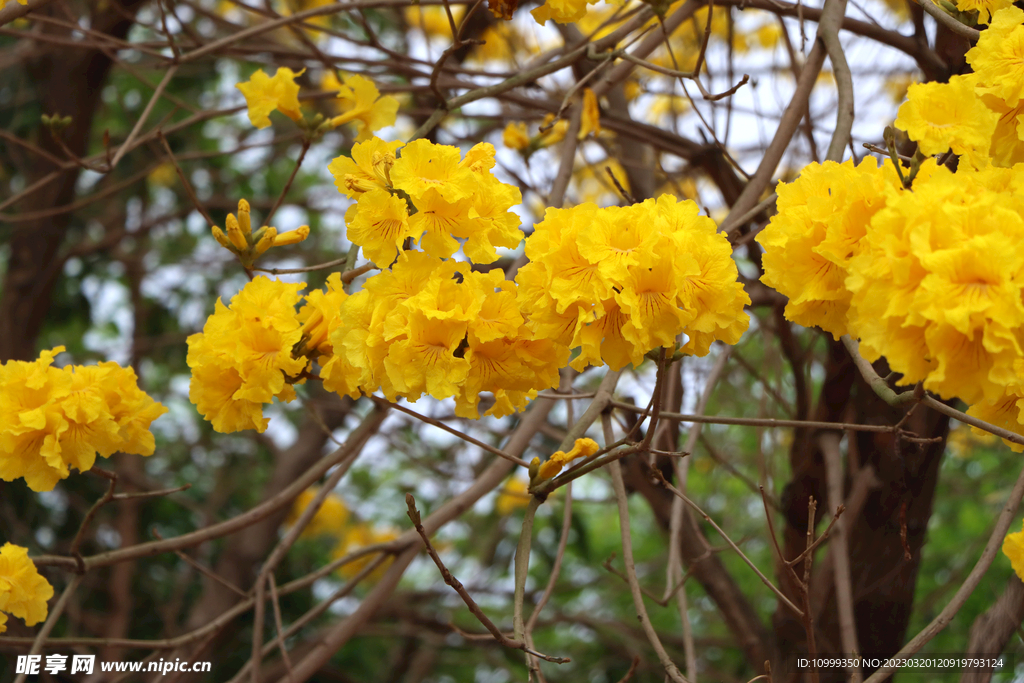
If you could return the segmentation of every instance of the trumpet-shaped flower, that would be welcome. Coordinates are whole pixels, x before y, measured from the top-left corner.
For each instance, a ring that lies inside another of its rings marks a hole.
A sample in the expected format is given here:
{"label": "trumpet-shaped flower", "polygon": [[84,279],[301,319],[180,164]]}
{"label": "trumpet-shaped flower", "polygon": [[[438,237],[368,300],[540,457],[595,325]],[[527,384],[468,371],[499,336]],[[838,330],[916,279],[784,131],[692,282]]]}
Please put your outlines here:
{"label": "trumpet-shaped flower", "polygon": [[357,142],[352,148],[351,157],[340,156],[334,159],[328,167],[335,179],[335,184],[339,191],[352,198],[358,198],[362,193],[377,189],[389,189],[391,185],[390,172],[397,158],[396,153],[403,143],[399,141],[386,142],[378,138],[374,137],[363,142]]}
{"label": "trumpet-shaped flower", "polygon": [[[342,83],[337,83],[339,107],[342,113],[330,120],[336,126],[353,121],[357,128],[357,141],[369,140],[376,130],[394,125],[399,105],[398,100],[392,96],[381,96],[379,90],[372,80],[358,75],[345,76]],[[325,79],[325,83],[330,85],[334,84]]]}
{"label": "trumpet-shaped flower", "polygon": [[296,73],[285,67],[279,67],[273,78],[269,77],[261,70],[257,70],[247,82],[239,83],[235,86],[243,93],[247,102],[250,121],[256,127],[261,129],[271,126],[269,114],[276,109],[298,123],[302,118],[298,98],[299,86],[293,80],[305,70]]}

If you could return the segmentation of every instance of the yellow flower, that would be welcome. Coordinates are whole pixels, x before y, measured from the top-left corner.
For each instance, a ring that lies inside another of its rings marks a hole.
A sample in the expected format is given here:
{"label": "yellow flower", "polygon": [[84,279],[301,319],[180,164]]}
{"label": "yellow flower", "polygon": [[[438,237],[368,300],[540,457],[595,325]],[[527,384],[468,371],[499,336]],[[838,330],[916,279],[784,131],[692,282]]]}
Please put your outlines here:
{"label": "yellow flower", "polygon": [[601,133],[599,105],[595,93],[589,88],[585,88],[583,98],[583,109],[582,114],[581,127],[577,139],[582,140],[592,134],[596,137]]}
{"label": "yellow flower", "polygon": [[982,32],[976,45],[967,53],[966,57],[981,85],[980,90],[1000,98],[1010,107],[1015,107],[1024,94],[1024,11],[1014,6],[1009,6],[994,13],[989,27]]}
{"label": "yellow flower", "polygon": [[519,151],[524,150],[529,147],[531,140],[527,131],[527,127],[525,122],[509,122],[506,126],[503,132],[503,143],[505,147]]}
{"label": "yellow flower", "polygon": [[765,249],[763,282],[790,298],[785,310],[786,319],[806,326],[818,326],[829,332],[837,339],[848,332],[847,314],[852,296],[845,283],[850,259],[858,253],[872,216],[886,204],[885,188],[897,188],[899,181],[890,166],[878,167],[875,159],[866,159],[856,168],[851,160],[840,164],[833,162],[808,165],[793,183],[780,183],[778,187],[778,212],[756,239]]}
{"label": "yellow flower", "polygon": [[469,212],[471,201],[469,197],[453,202],[447,202],[436,189],[430,188],[416,200],[417,212],[410,217],[409,223],[412,235],[416,237],[421,248],[430,255],[442,258],[448,258],[458,250],[461,244],[453,238],[452,234],[472,234]]}
{"label": "yellow flower", "polygon": [[[439,5],[429,6],[422,6],[414,5],[404,9],[405,22],[411,27],[419,29],[430,37],[452,38],[451,25],[444,7]],[[454,5],[450,8],[457,27],[466,10],[465,5]]]}
{"label": "yellow flower", "polygon": [[303,73],[304,69],[296,74],[286,67],[279,67],[274,77],[269,77],[261,70],[257,70],[248,81],[236,85],[246,98],[250,120],[255,127],[262,129],[270,126],[269,114],[276,109],[298,123],[302,118],[298,97],[299,85],[294,82],[295,78]]}
{"label": "yellow flower", "polygon": [[[1024,387],[1016,385],[1007,388],[1006,393],[994,400],[983,399],[969,408],[967,414],[1018,434],[1024,435],[1024,423],[1021,422],[1022,408],[1024,404]],[[995,438],[988,432],[972,426],[971,431],[972,436]],[[1024,452],[1024,446],[1002,439],[1003,443],[1010,447],[1013,452]]]}
{"label": "yellow flower", "polygon": [[391,178],[395,187],[409,194],[412,198],[414,203],[418,203],[427,191],[433,189],[446,201],[454,202],[469,196],[477,189],[476,179],[472,170],[461,165],[461,153],[458,147],[436,144],[424,139],[418,139],[405,146],[400,157],[391,169]]}
{"label": "yellow flower", "polygon": [[576,440],[572,449],[567,453],[560,451],[555,452],[551,457],[540,466],[537,479],[541,480],[548,479],[558,474],[562,468],[573,460],[582,457],[590,457],[600,450],[600,446],[590,438],[582,438]]}
{"label": "yellow flower", "polygon": [[408,206],[405,200],[384,190],[376,189],[363,193],[357,203],[346,212],[347,234],[349,240],[363,248],[364,255],[383,269],[393,262],[407,238],[416,236],[409,220]]}
{"label": "yellow flower", "polygon": [[577,22],[587,14],[587,4],[595,4],[597,0],[547,0],[545,4],[531,11],[532,15],[538,23],[542,25],[550,19],[554,19],[558,23],[564,24]]}
{"label": "yellow flower", "polygon": [[97,454],[107,458],[117,451],[146,455],[154,453],[154,438],[149,429],[151,422],[168,410],[139,389],[134,371],[109,362],[94,366],[70,366],[60,369],[52,367],[53,358],[64,346],[40,353],[40,358],[33,362],[11,361],[0,367],[0,478],[10,482],[21,476],[34,491],[51,490],[58,480],[68,476],[72,467],[83,471],[92,468]]}
{"label": "yellow flower", "polygon": [[342,156],[335,158],[328,167],[335,179],[335,184],[340,192],[352,198],[356,198],[363,193],[375,189],[387,189],[391,187],[390,171],[396,160],[396,151],[404,144],[399,141],[385,142],[378,138],[374,137],[368,140],[353,145],[351,158]]}
{"label": "yellow flower", "polygon": [[341,114],[330,120],[334,127],[349,122],[355,122],[357,129],[357,141],[369,140],[375,131],[395,124],[399,104],[397,99],[391,96],[381,96],[374,82],[362,76],[352,75],[344,77],[343,83],[339,84],[338,100]]}
{"label": "yellow flower", "polygon": [[998,117],[990,111],[975,93],[974,76],[953,76],[948,83],[921,83],[910,85],[908,91],[908,101],[900,107],[895,123],[896,127],[906,131],[910,137],[918,143],[922,153],[929,155],[940,154],[952,149],[954,153],[974,159],[980,154],[987,155]]}
{"label": "yellow flower", "polygon": [[[554,114],[548,113],[542,121],[540,128],[543,132],[535,144],[538,149],[545,148],[557,144],[563,140],[569,127],[569,121],[565,119],[556,119]],[[534,10],[534,12],[538,11],[544,7]]]}
{"label": "yellow flower", "polygon": [[307,366],[306,357],[292,358],[292,350],[303,334],[294,308],[304,283],[285,283],[258,276],[232,298],[230,307],[225,307],[219,299],[202,332],[189,337],[187,362],[193,373],[190,385],[190,399],[218,432],[227,433],[248,429],[265,430],[269,419],[262,417],[262,404],[271,402],[275,398],[285,401],[294,400],[295,394],[290,384]]}
{"label": "yellow flower", "polygon": [[408,338],[393,343],[384,362],[388,375],[398,392],[413,400],[426,393],[438,399],[448,398],[458,393],[458,385],[466,379],[469,369],[469,361],[454,354],[465,336],[467,327],[465,322],[431,318],[415,309],[410,316]]}
{"label": "yellow flower", "polygon": [[529,485],[527,481],[518,477],[512,477],[500,491],[495,502],[495,509],[498,514],[503,517],[508,515],[518,509],[524,508],[528,505],[530,497],[528,490]]}
{"label": "yellow flower", "polygon": [[976,11],[978,14],[978,24],[989,24],[994,13],[998,11],[1012,6],[1012,0],[954,0],[957,9],[962,12],[967,12]]}
{"label": "yellow flower", "polygon": [[29,558],[27,549],[6,542],[0,549],[0,633],[5,632],[6,612],[23,620],[27,626],[32,626],[45,620],[47,613],[47,601],[55,595],[52,586],[39,574],[37,569]]}
{"label": "yellow flower", "polygon": [[327,278],[325,290],[314,290],[307,295],[305,303],[299,311],[297,319],[302,325],[301,331],[304,342],[303,348],[310,354],[317,353],[329,356],[333,354],[333,348],[329,339],[331,333],[341,324],[340,317],[341,306],[348,297],[347,293],[344,291],[340,273],[334,272]]}
{"label": "yellow flower", "polygon": [[1002,547],[1003,553],[1010,559],[1012,567],[1017,576],[1024,580],[1024,531],[1007,534]]}
{"label": "yellow flower", "polygon": [[[316,512],[301,533],[301,537],[337,536],[342,534],[349,517],[349,512],[340,496],[334,493],[330,493],[324,499]],[[288,527],[293,526],[312,502],[319,490],[316,486],[302,492],[295,500],[284,523]]]}
{"label": "yellow flower", "polygon": [[[397,533],[391,530],[379,531],[364,523],[354,523],[349,525],[331,553],[331,559],[336,560],[361,548],[391,541],[398,537]],[[338,573],[346,579],[350,579],[354,577],[368,565],[377,555],[369,554],[343,565],[338,569]],[[371,583],[380,580],[393,559],[389,558],[366,577]]]}

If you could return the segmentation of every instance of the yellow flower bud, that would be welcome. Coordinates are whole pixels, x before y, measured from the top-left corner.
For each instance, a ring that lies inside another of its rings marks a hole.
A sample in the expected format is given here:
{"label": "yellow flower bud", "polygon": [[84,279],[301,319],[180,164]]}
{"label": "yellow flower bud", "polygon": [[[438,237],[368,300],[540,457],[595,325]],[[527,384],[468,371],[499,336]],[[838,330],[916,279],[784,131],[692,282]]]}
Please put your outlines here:
{"label": "yellow flower bud", "polygon": [[212,226],[212,234],[221,246],[234,252],[234,247],[225,234],[218,226]]}
{"label": "yellow flower bud", "polygon": [[253,249],[253,261],[260,256],[273,246],[277,235],[276,229],[272,227],[266,227],[261,237]]}
{"label": "yellow flower bud", "polygon": [[228,238],[238,251],[244,251],[248,249],[249,245],[245,235],[242,230],[237,220],[233,214],[228,214],[226,222],[227,234]]}
{"label": "yellow flower bud", "polygon": [[238,219],[242,232],[247,238],[251,233],[250,207],[248,202],[244,199],[240,199],[238,205]]}
{"label": "yellow flower bud", "polygon": [[308,226],[302,226],[295,230],[281,234],[276,235],[273,242],[273,246],[284,246],[298,243],[304,240],[308,237],[310,231]]}

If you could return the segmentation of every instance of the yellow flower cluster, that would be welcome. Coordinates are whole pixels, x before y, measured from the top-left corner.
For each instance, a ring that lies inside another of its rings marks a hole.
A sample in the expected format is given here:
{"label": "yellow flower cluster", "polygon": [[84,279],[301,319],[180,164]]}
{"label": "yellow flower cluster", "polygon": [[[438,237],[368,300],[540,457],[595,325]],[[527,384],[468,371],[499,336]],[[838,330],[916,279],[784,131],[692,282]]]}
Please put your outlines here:
{"label": "yellow flower cluster", "polygon": [[303,327],[294,308],[300,298],[299,291],[306,285],[286,283],[258,276],[233,297],[229,307],[217,300],[214,314],[209,317],[202,332],[188,337],[187,363],[192,370],[189,397],[216,431],[227,433],[251,428],[263,433],[269,420],[262,415],[262,406],[276,398],[287,402],[296,398],[292,384],[309,364],[305,357],[293,358],[292,349],[302,341]]}
{"label": "yellow flower cluster", "polygon": [[549,209],[526,243],[526,253],[530,260],[517,274],[522,309],[535,336],[581,352],[571,363],[576,370],[605,363],[617,370],[630,363],[638,366],[646,353],[658,347],[673,347],[680,333],[689,337],[681,352],[705,356],[714,340],[735,344],[750,322],[743,308],[750,301],[739,281],[730,245],[711,219],[700,216],[698,206],[692,201],[679,202],[668,194],[628,207],[599,208],[589,203],[568,209]]}
{"label": "yellow flower cluster", "polygon": [[380,389],[390,401],[400,396],[415,401],[425,393],[439,399],[455,396],[457,415],[477,418],[480,392],[493,392],[497,403],[486,413],[501,416],[523,407],[536,391],[556,385],[567,356],[553,342],[533,336],[525,326],[515,286],[498,269],[483,273],[474,271],[469,263],[440,259],[421,251],[404,251],[393,266],[368,280],[361,291],[345,299],[340,308],[335,329],[329,334],[334,354],[321,364],[325,389],[353,397]]}
{"label": "yellow flower cluster", "polygon": [[110,361],[93,366],[52,367],[54,356],[65,349],[62,345],[51,350],[42,352],[36,362],[10,361],[0,367],[0,479],[11,481],[21,476],[33,491],[51,491],[58,480],[68,477],[72,466],[83,472],[93,467],[97,454],[106,458],[118,451],[151,456],[155,447],[154,437],[149,430],[150,423],[168,410],[138,388],[135,372]]}
{"label": "yellow flower cluster", "polygon": [[924,161],[909,192],[888,172],[867,161],[854,169],[851,163],[810,165],[793,184],[779,186],[779,213],[758,238],[765,249],[763,281],[790,297],[786,317],[803,325],[817,325],[837,336],[845,334],[861,338],[860,353],[871,362],[884,355],[891,369],[901,374],[900,385],[922,384],[944,398],[958,397],[973,405],[969,413],[1014,431],[1021,431],[1024,389],[1024,252],[1011,246],[1024,241],[1024,164],[1011,169],[988,166],[979,171],[964,163],[955,174],[932,160]]}
{"label": "yellow flower cluster", "polygon": [[861,249],[861,241],[874,214],[885,205],[887,188],[899,193],[901,182],[891,164],[879,167],[874,158],[866,158],[858,167],[850,160],[841,164],[830,162],[808,165],[793,183],[780,183],[776,189],[778,212],[756,239],[766,250],[762,260],[764,271],[763,282],[789,298],[785,311],[787,319],[805,326],[818,326],[831,333],[837,339],[848,332],[848,311],[852,295],[845,285],[851,258]]}
{"label": "yellow flower cluster", "polygon": [[973,74],[951,77],[949,83],[912,84],[908,91],[908,101],[900,107],[896,124],[915,140],[924,154],[938,154],[950,149],[977,168],[991,164],[1008,167],[1024,161],[1024,60],[1024,10],[1012,6],[994,11],[990,25],[983,31],[976,45],[967,54],[967,60],[973,68]]}
{"label": "yellow flower cluster", "polygon": [[52,586],[41,576],[33,563],[28,557],[28,549],[7,543],[0,547],[0,634],[6,631],[7,614],[21,618],[27,626],[32,626],[44,620],[47,615],[47,602],[54,594]]}
{"label": "yellow flower cluster", "polygon": [[362,247],[365,256],[382,268],[390,266],[407,240],[417,240],[424,251],[439,258],[448,258],[460,248],[459,239],[464,239],[463,251],[473,261],[480,264],[491,263],[498,258],[495,246],[514,248],[522,239],[519,217],[508,209],[522,201],[519,189],[501,182],[490,173],[494,163],[494,147],[487,143],[475,145],[463,158],[458,147],[435,144],[423,139],[408,143],[397,157],[401,143],[372,139],[352,146],[352,157],[337,157],[328,167],[340,192],[358,200],[346,214],[349,240]]}

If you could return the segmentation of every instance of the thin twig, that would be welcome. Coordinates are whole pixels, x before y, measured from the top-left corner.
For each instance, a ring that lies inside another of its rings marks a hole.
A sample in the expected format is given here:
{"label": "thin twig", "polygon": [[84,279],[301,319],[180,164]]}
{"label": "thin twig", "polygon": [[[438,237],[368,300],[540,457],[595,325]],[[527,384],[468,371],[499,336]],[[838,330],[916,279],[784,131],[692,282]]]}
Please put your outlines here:
{"label": "thin twig", "polygon": [[413,523],[425,546],[428,554],[438,568],[446,584],[453,588],[463,600],[471,612],[502,646],[522,650],[532,655],[554,663],[568,663],[571,659],[542,654],[528,648],[525,641],[519,637],[511,639],[504,635],[475,602],[463,585],[447,568],[433,547],[422,524],[421,516],[415,504],[415,499],[411,493],[406,493],[407,515]]}

